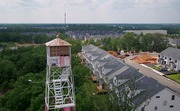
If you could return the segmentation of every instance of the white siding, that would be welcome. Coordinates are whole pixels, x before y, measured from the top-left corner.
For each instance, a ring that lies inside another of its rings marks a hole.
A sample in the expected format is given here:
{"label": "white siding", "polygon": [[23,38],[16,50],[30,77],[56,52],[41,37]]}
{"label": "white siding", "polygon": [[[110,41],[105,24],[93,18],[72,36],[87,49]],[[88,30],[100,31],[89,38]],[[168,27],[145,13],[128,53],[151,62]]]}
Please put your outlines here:
{"label": "white siding", "polygon": [[[165,88],[167,89],[162,90],[162,91],[155,95],[150,99],[142,104],[141,107],[138,108],[137,111],[141,111],[141,109],[144,105],[145,106],[144,111],[180,111],[180,96],[174,92],[169,89]],[[172,99],[172,95],[175,95],[175,99],[173,101]],[[157,107],[157,110],[155,110],[155,107]],[[170,106],[172,105],[173,107],[171,108]],[[156,97],[159,96],[159,98]]]}
{"label": "white siding", "polygon": [[[164,58],[162,59],[167,62],[166,63],[168,66],[170,62],[174,62],[174,63],[176,66],[176,68],[173,68],[177,71],[179,71],[180,69],[180,60],[175,59],[172,57],[167,56],[163,55],[160,55],[159,59],[160,58]],[[177,60],[177,63],[175,63],[175,60]],[[168,59],[172,58],[171,59],[171,60]],[[166,58],[166,59],[165,60],[165,58]]]}
{"label": "white siding", "polygon": [[180,69],[180,60],[177,60],[176,72],[177,71],[179,71]]}
{"label": "white siding", "polygon": [[166,60],[166,64],[169,64],[169,57],[168,56],[164,56],[163,60],[164,59],[165,62]]}

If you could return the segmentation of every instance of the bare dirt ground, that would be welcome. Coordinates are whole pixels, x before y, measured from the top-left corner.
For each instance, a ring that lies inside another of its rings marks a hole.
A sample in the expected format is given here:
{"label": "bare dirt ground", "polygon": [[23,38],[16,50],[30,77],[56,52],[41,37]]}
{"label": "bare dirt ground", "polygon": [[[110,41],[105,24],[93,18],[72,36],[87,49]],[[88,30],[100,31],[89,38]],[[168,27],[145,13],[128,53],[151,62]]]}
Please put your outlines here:
{"label": "bare dirt ground", "polygon": [[21,47],[22,46],[26,47],[31,46],[38,46],[43,44],[27,44],[29,43],[21,44],[15,43],[16,47]]}

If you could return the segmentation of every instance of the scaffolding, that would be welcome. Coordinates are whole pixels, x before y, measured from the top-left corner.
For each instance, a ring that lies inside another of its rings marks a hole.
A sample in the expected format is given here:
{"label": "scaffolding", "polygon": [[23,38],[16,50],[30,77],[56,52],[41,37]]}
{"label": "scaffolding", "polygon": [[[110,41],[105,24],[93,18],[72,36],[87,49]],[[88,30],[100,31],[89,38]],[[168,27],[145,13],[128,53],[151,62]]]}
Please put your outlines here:
{"label": "scaffolding", "polygon": [[45,109],[46,111],[54,109],[58,109],[71,108],[71,110],[75,110],[75,102],[74,87],[74,83],[71,68],[71,44],[67,43],[67,42],[62,40],[58,38],[46,43],[47,55],[47,62],[46,81],[45,100]]}

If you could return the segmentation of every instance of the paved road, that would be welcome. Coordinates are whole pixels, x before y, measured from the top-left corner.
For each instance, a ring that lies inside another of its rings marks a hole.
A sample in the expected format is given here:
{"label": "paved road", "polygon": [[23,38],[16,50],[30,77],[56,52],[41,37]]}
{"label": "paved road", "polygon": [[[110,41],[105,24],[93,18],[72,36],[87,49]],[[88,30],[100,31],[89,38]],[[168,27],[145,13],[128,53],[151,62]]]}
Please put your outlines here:
{"label": "paved road", "polygon": [[172,80],[169,79],[156,73],[150,69],[144,67],[135,62],[136,61],[130,60],[130,57],[129,57],[125,59],[126,64],[127,64],[134,67],[134,68],[139,69],[140,72],[145,75],[149,77],[152,77],[153,78],[163,85],[166,86],[180,94],[180,84],[177,83]]}

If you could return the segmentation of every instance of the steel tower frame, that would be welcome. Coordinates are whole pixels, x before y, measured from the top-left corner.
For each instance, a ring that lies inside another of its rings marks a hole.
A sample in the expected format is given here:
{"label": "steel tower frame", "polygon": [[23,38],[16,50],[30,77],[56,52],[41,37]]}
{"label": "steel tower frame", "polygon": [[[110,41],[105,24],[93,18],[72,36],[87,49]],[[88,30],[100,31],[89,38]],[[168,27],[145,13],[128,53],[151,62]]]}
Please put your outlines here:
{"label": "steel tower frame", "polygon": [[[70,62],[69,66],[52,66],[51,61],[52,55],[51,57],[50,51],[50,47],[54,47],[48,44],[53,43],[53,41],[57,42],[59,39],[59,37],[53,40],[47,43],[46,42],[47,58],[47,63],[46,80],[45,98],[45,111],[46,111],[54,109],[61,109],[69,107],[75,107],[75,101],[74,86],[74,82],[71,69],[71,48],[69,45],[69,52]],[[58,47],[62,47],[60,46],[55,46]],[[62,41],[64,40],[62,40],[60,39]],[[75,111],[75,108],[74,109]]]}

